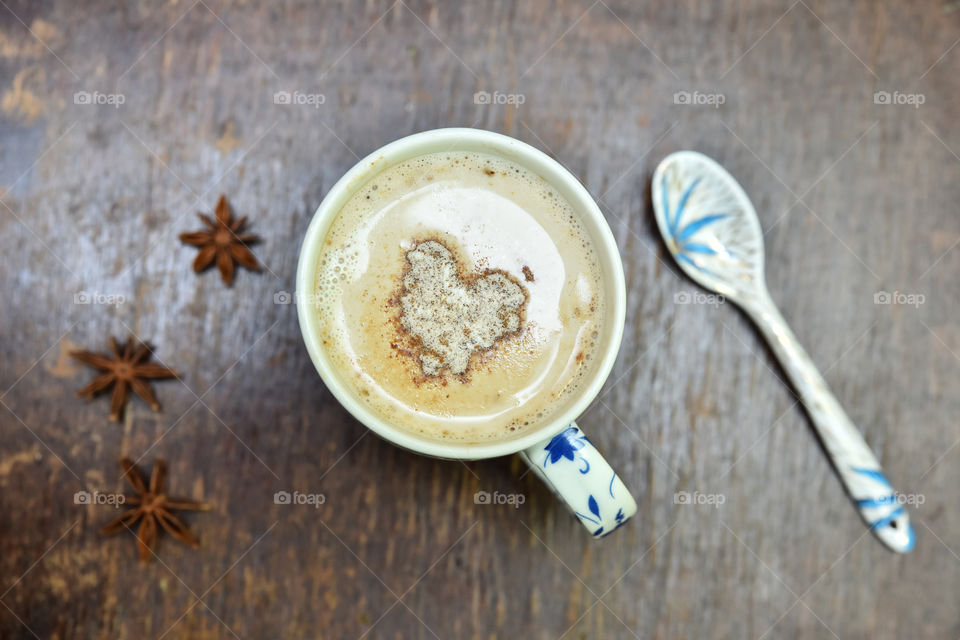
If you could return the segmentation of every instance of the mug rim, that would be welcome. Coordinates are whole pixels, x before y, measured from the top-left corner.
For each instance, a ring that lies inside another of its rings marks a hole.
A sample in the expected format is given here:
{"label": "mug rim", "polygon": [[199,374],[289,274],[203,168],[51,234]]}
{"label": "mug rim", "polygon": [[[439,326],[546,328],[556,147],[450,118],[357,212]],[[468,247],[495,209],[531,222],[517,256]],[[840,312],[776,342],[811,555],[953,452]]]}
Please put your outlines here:
{"label": "mug rim", "polygon": [[[374,151],[358,162],[333,185],[315,212],[305,234],[299,253],[295,295],[300,328],[308,353],[324,384],[347,411],[362,424],[393,444],[420,454],[449,459],[484,459],[517,453],[557,433],[583,413],[602,388],[612,369],[621,345],[625,322],[626,292],[622,261],[612,232],[597,204],[583,185],[561,164],[537,148],[505,135],[481,129],[465,128],[443,128],[416,133],[396,140]],[[607,302],[607,310],[613,321],[612,334],[601,352],[595,375],[581,389],[565,410],[543,424],[516,437],[502,441],[462,443],[420,438],[380,417],[341,383],[319,338],[315,307],[309,301],[315,288],[316,266],[319,250],[331,223],[347,201],[374,175],[404,160],[437,151],[437,147],[448,143],[450,151],[459,150],[456,143],[473,143],[467,150],[476,152],[478,145],[515,162],[538,175],[560,191],[581,218],[592,218],[591,239],[596,245],[602,273],[613,280],[606,285],[613,294]]]}

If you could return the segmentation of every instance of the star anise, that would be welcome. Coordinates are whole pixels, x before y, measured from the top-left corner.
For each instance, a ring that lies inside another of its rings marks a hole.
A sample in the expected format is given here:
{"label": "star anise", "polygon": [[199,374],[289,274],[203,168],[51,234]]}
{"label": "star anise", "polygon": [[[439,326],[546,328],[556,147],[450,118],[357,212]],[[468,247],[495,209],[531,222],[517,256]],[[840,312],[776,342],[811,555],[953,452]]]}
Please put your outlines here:
{"label": "star anise", "polygon": [[201,213],[197,214],[209,229],[193,232],[180,234],[181,242],[201,248],[193,264],[194,271],[198,273],[210,267],[215,260],[223,280],[228,286],[232,286],[236,263],[252,271],[260,271],[260,266],[247,245],[258,242],[259,238],[255,235],[243,232],[247,217],[242,217],[233,222],[230,207],[225,196],[221,195],[216,207],[216,221]]}
{"label": "star anise", "polygon": [[152,351],[147,344],[129,338],[121,348],[112,336],[109,341],[113,355],[99,353],[83,350],[71,351],[70,355],[78,360],[103,372],[88,385],[76,393],[78,397],[92,398],[113,385],[110,420],[118,421],[128,400],[131,387],[154,411],[160,411],[160,406],[151,387],[145,380],[178,377],[177,371],[158,364],[145,362]]}
{"label": "star anise", "polygon": [[165,489],[167,467],[165,461],[159,458],[155,460],[148,486],[131,459],[125,457],[120,461],[124,471],[124,476],[137,494],[136,496],[125,496],[125,504],[134,506],[100,530],[102,535],[111,535],[123,530],[131,528],[137,521],[142,519],[137,535],[137,542],[140,560],[144,562],[149,560],[157,538],[158,524],[176,539],[193,548],[199,547],[199,541],[191,534],[182,521],[170,512],[176,510],[189,510],[202,511],[209,510],[210,506],[204,503],[184,499],[167,497]]}

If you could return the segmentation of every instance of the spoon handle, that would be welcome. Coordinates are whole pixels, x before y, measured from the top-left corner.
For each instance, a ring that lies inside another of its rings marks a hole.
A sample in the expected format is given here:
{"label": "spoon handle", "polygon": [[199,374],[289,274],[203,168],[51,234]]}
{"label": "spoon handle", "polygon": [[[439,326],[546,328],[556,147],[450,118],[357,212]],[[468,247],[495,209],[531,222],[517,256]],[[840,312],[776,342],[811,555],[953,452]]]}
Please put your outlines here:
{"label": "spoon handle", "polygon": [[910,551],[914,544],[914,534],[908,515],[897,494],[883,472],[878,460],[831,392],[817,369],[794,335],[768,295],[764,295],[744,307],[759,328],[783,367],[805,407],[833,464],[854,504],[864,521],[881,541],[894,551],[902,553]]}

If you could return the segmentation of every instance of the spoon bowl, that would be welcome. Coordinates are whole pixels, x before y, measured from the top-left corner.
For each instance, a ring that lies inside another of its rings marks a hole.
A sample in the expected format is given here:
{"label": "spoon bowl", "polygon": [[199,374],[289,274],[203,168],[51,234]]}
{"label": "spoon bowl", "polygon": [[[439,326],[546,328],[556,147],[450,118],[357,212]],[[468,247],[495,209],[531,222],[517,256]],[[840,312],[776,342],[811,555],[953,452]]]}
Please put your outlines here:
{"label": "spoon bowl", "polygon": [[765,292],[763,235],[755,209],[739,183],[716,162],[703,154],[690,151],[681,151],[671,155],[659,165],[653,177],[652,190],[656,222],[669,250],[683,271],[700,285],[737,301],[749,296]]}

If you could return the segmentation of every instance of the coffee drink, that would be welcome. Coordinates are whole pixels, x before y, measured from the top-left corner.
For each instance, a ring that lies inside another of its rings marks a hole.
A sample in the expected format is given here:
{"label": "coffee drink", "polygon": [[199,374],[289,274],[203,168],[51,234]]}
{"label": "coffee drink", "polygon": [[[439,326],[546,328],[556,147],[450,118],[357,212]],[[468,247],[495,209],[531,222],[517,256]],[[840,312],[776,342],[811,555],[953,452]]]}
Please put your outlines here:
{"label": "coffee drink", "polygon": [[317,263],[315,301],[321,342],[342,383],[384,420],[422,437],[443,441],[484,442],[511,438],[550,419],[593,372],[597,339],[605,314],[603,282],[596,252],[576,211],[540,176],[504,158],[482,152],[452,152],[424,155],[386,168],[367,180],[337,214],[325,236]]}

